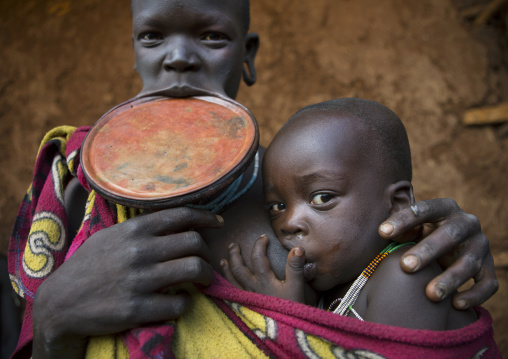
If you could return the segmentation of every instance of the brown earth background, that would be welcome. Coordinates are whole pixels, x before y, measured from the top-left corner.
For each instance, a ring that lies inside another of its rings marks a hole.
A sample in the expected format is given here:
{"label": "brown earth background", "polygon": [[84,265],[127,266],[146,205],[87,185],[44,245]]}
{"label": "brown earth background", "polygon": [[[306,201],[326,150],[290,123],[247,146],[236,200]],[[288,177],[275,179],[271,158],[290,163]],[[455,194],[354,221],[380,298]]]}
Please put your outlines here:
{"label": "brown earth background", "polygon": [[[508,255],[508,128],[504,124],[466,127],[461,122],[465,110],[508,101],[507,9],[505,4],[483,26],[474,26],[475,17],[464,17],[464,10],[488,4],[489,0],[299,0],[251,0],[252,17],[251,30],[260,33],[261,45],[257,60],[258,82],[253,88],[242,87],[238,99],[252,111],[260,124],[261,144],[267,146],[274,134],[291,114],[306,104],[338,97],[361,97],[379,101],[397,112],[407,127],[413,151],[415,192],[417,199],[448,197],[455,199],[463,209],[478,216],[496,259],[496,269],[500,284],[499,292],[485,304],[493,316],[497,342],[504,355],[508,358],[508,273],[503,256]],[[133,69],[129,2],[125,0],[0,0],[0,182],[2,190],[0,198],[0,253],[6,253],[8,239],[19,203],[31,180],[36,152],[45,132],[57,125],[91,125],[113,106],[135,96],[142,86]]]}

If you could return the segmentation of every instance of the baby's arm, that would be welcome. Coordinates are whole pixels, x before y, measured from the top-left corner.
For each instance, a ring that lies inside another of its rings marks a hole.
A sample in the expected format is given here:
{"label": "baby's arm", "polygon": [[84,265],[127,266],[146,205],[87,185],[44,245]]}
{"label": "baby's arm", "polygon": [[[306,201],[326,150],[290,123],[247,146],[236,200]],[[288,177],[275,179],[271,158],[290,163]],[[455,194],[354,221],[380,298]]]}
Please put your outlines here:
{"label": "baby's arm", "polygon": [[368,303],[364,319],[368,321],[397,326],[416,329],[445,330],[456,329],[467,325],[476,320],[476,315],[472,309],[461,311],[455,310],[451,305],[451,296],[440,302],[433,302],[428,299],[425,292],[427,285],[431,279],[443,272],[437,263],[431,264],[418,273],[408,274],[401,269],[400,260],[406,250],[398,250],[389,255],[379,266],[369,281],[366,287],[367,303]]}
{"label": "baby's arm", "polygon": [[302,247],[294,247],[289,253],[286,264],[286,279],[282,281],[277,279],[271,267],[266,254],[266,250],[268,243],[268,238],[263,234],[256,242],[251,253],[251,260],[254,273],[244,265],[239,246],[233,242],[229,247],[229,254],[230,260],[223,259],[220,264],[224,275],[226,279],[237,287],[244,290],[278,297],[302,303],[305,303],[304,287],[305,283],[304,278],[305,253]]}

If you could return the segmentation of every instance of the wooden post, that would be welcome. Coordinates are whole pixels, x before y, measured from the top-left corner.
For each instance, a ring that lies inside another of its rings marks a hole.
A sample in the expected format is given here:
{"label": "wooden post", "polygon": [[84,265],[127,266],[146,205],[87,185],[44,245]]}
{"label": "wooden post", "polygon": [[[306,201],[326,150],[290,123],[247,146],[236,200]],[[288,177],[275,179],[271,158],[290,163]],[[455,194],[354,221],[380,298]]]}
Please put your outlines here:
{"label": "wooden post", "polygon": [[463,124],[468,125],[482,125],[498,123],[504,122],[508,121],[508,103],[502,103],[497,105],[470,109],[465,112],[463,119]]}

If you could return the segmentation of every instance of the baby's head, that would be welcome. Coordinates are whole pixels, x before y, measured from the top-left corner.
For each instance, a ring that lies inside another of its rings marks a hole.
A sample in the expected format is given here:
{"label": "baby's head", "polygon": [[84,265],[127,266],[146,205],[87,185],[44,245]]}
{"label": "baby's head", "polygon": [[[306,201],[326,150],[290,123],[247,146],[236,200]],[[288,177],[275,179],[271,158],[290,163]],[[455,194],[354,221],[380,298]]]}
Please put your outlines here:
{"label": "baby's head", "polygon": [[248,33],[249,23],[249,0],[131,0],[133,23],[133,34],[132,38],[136,61],[135,68],[143,82],[143,94],[168,88],[167,94],[178,97],[196,94],[195,88],[236,98],[242,74],[247,85],[252,85],[255,81],[254,59],[259,45],[259,39],[256,33]]}
{"label": "baby's head", "polygon": [[265,196],[269,209],[273,227],[279,240],[288,250],[297,246],[304,248],[306,258],[305,277],[314,290],[324,291],[349,282],[356,278],[359,274],[387,243],[378,233],[378,227],[391,213],[411,205],[411,158],[407,135],[404,127],[397,115],[384,106],[372,101],[351,98],[334,100],[306,107],[292,116],[275,137],[266,152],[263,165],[263,176]]}

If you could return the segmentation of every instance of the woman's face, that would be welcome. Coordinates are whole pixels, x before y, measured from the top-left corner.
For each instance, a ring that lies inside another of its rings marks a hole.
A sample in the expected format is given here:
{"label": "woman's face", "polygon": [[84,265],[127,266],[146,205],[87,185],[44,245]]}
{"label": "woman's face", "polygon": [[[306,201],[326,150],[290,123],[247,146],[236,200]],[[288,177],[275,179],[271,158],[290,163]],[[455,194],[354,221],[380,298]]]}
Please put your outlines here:
{"label": "woman's face", "polygon": [[243,11],[245,11],[236,0],[170,0],[166,1],[154,0],[133,0],[133,41],[136,63],[135,67],[143,82],[143,93],[165,89],[170,89],[170,94],[176,96],[188,96],[193,94],[192,89],[197,88],[225,95],[235,99],[241,78],[244,61],[254,61],[258,40],[255,34],[246,35]]}

